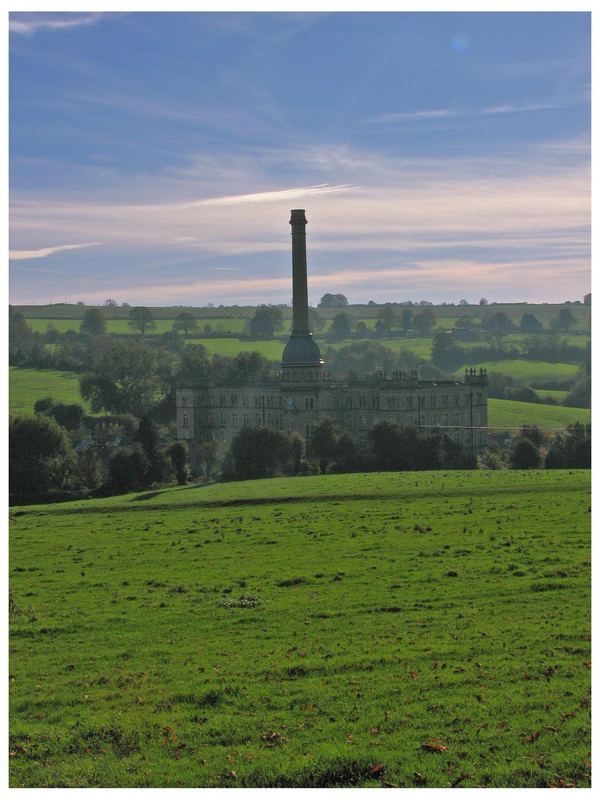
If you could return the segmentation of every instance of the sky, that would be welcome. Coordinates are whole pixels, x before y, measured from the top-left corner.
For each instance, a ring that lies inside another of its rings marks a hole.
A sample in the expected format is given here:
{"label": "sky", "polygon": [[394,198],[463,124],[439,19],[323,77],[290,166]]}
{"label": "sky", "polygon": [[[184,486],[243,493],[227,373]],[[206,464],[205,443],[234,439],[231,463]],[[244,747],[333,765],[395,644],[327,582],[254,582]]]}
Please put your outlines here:
{"label": "sky", "polygon": [[324,292],[344,293],[350,302],[385,301],[477,302],[482,296],[492,301],[559,302],[580,299],[590,290],[590,17],[588,13],[161,13],[69,13],[10,14],[10,299],[13,304],[115,300],[136,305],[180,305],[290,303],[291,293],[290,208],[306,208],[310,303],[316,304]]}

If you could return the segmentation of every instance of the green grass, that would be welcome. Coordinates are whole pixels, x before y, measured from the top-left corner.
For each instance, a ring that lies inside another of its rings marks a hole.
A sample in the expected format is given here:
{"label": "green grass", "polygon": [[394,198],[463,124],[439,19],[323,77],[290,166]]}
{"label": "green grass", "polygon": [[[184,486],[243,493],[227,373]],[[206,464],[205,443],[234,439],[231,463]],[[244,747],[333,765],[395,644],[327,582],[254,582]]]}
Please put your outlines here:
{"label": "green grass", "polygon": [[[548,786],[562,782],[590,786],[589,614],[590,560],[589,472],[515,472],[509,471],[329,476],[180,488],[99,500],[15,509],[11,528],[10,571],[14,608],[10,647],[10,786],[380,786]],[[432,739],[448,749],[436,752],[422,749]]]}
{"label": "green grass", "polygon": [[52,397],[59,402],[68,403],[78,403],[90,410],[80,396],[78,376],[72,372],[64,372],[53,370],[43,370],[15,367],[10,367],[9,376],[9,409],[11,414],[32,413],[36,401],[45,397]]}
{"label": "green grass", "polygon": [[[52,327],[61,333],[71,330],[80,331],[81,320],[75,319],[60,319],[28,318],[27,323],[33,331],[43,333]],[[246,319],[237,318],[210,318],[197,321],[200,333],[205,324],[209,324],[214,331],[242,333]],[[106,332],[110,334],[134,334],[137,332],[131,328],[127,319],[107,319],[106,324]],[[155,319],[155,328],[152,332],[153,335],[162,334],[173,329],[174,319]]]}
{"label": "green grass", "polygon": [[[492,362],[473,362],[473,366],[486,368],[488,372],[495,372],[507,375],[520,382],[527,382],[532,385],[539,381],[575,379],[580,368],[576,365],[564,363],[555,363],[517,359]],[[460,377],[465,372],[463,367],[455,373]]]}
{"label": "green grass", "polygon": [[500,399],[490,398],[488,402],[488,423],[492,429],[511,429],[520,428],[526,424],[534,424],[546,431],[565,428],[570,424],[576,422],[590,423],[591,414],[590,409],[556,406]]}
{"label": "green grass", "polygon": [[197,339],[192,339],[188,340],[187,344],[202,344],[207,350],[210,355],[215,354],[229,357],[233,357],[241,352],[250,352],[254,351],[258,352],[269,360],[280,361],[286,343],[280,340],[248,341],[243,341],[233,338],[218,338]]}
{"label": "green grass", "polygon": [[534,391],[542,398],[546,397],[550,397],[560,402],[561,402],[568,396],[569,392],[565,390],[552,390],[541,388],[535,388],[534,386]]}

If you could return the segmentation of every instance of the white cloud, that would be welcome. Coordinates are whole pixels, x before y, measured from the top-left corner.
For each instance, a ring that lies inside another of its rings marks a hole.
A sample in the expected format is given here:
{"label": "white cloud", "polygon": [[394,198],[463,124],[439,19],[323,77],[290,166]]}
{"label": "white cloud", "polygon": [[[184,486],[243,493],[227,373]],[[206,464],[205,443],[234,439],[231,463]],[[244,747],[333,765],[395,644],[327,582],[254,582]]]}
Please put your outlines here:
{"label": "white cloud", "polygon": [[99,245],[99,242],[86,242],[88,243],[62,245],[50,247],[31,250],[9,250],[9,260],[16,261],[45,258],[60,252],[90,247]]}
{"label": "white cloud", "polygon": [[39,13],[16,14],[14,13],[9,16],[9,31],[13,33],[30,36],[39,31],[46,30],[62,30],[90,25],[94,23],[103,16],[101,13],[93,13],[74,16],[67,16],[66,14],[46,15]]}
{"label": "white cloud", "polygon": [[500,115],[556,109],[565,107],[561,104],[553,103],[541,103],[537,104],[513,105],[504,105],[478,109],[460,109],[452,108],[386,113],[364,120],[365,124],[389,123],[456,118]]}

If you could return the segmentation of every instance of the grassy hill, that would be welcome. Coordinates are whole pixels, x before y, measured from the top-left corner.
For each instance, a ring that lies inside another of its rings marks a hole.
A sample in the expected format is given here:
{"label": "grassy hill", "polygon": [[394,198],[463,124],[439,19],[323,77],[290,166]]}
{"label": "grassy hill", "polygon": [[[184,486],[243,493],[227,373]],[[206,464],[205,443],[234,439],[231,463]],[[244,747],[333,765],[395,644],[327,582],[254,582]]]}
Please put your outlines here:
{"label": "grassy hill", "polygon": [[490,398],[488,402],[488,422],[491,429],[505,429],[509,430],[521,427],[526,424],[534,424],[546,431],[565,428],[570,424],[576,422],[590,423],[591,413],[590,409],[545,405],[541,404]]}
{"label": "grassy hill", "polygon": [[79,390],[79,378],[76,373],[53,370],[43,370],[18,367],[9,367],[9,409],[12,414],[33,413],[33,408],[36,401],[45,397],[52,397],[59,402],[70,403],[79,403],[89,410],[87,404],[82,400]]}
{"label": "grassy hill", "polygon": [[589,472],[583,471],[376,474],[285,479],[173,489],[74,503],[13,509],[10,556],[12,598],[10,676],[11,707],[10,760],[11,786],[509,786],[590,785],[589,615],[590,559]]}

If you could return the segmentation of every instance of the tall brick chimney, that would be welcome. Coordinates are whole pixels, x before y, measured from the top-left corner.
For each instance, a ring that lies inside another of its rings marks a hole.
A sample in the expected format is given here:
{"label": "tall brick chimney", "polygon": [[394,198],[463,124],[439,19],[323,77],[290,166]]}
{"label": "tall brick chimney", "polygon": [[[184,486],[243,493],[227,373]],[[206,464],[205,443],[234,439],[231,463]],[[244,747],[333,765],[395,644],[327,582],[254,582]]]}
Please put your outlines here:
{"label": "tall brick chimney", "polygon": [[307,222],[304,209],[296,209],[291,211],[290,224],[292,228],[292,262],[293,284],[293,334],[300,335],[305,335],[309,333],[307,275],[306,238],[306,226]]}
{"label": "tall brick chimney", "polygon": [[290,224],[292,228],[292,271],[293,293],[293,319],[292,332],[283,354],[282,365],[290,367],[322,367],[322,360],[319,348],[312,336],[309,325],[307,279],[306,234],[305,230],[307,222],[304,209],[293,209],[291,213]]}

